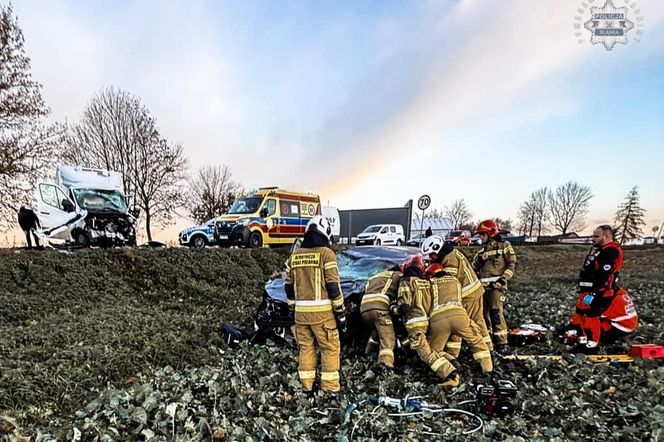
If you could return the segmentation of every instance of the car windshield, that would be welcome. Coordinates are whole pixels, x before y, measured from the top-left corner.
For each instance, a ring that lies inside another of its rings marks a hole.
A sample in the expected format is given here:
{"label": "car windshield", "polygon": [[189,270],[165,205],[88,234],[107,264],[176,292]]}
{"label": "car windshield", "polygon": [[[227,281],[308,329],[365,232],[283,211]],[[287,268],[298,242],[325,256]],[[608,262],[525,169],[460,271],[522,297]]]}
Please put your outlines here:
{"label": "car windshield", "polygon": [[362,232],[365,233],[376,233],[380,231],[381,227],[382,226],[369,226]]}
{"label": "car windshield", "polygon": [[234,202],[228,213],[231,214],[248,214],[256,212],[256,211],[263,201],[262,197],[249,197],[239,199]]}
{"label": "car windshield", "polygon": [[119,191],[115,190],[83,189],[73,189],[73,193],[79,206],[83,209],[97,211],[108,211],[126,213],[127,209],[125,198]]}
{"label": "car windshield", "polygon": [[451,231],[448,235],[448,236],[453,237],[460,236],[461,232],[462,231],[454,230],[456,231]]}
{"label": "car windshield", "polygon": [[214,225],[214,224],[216,220],[216,218],[211,218],[213,219],[210,219],[204,222],[203,225]]}

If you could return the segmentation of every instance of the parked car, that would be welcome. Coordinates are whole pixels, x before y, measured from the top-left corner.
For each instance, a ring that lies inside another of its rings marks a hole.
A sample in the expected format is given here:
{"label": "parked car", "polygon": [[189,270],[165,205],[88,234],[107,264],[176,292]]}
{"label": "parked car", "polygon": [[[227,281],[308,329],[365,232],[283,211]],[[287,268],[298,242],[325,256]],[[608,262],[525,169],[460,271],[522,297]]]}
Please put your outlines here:
{"label": "parked car", "polygon": [[472,236],[470,240],[469,245],[473,245],[474,246],[483,244],[482,243],[479,234],[476,234]]}
{"label": "parked car", "polygon": [[466,246],[470,244],[471,235],[468,230],[452,230],[444,237],[444,241],[453,243],[455,245]]}
{"label": "parked car", "polygon": [[200,225],[189,227],[180,232],[178,236],[180,245],[183,246],[187,246],[197,248],[203,248],[209,245],[213,245],[216,243],[214,234],[216,218],[213,218]]}
{"label": "parked car", "polygon": [[374,245],[378,246],[385,245],[393,245],[400,246],[405,243],[405,238],[403,226],[396,224],[381,224],[367,226],[362,233],[358,234],[355,245]]}
{"label": "parked car", "polygon": [[[362,321],[359,308],[367,280],[375,274],[399,265],[410,256],[418,254],[420,249],[409,247],[383,247],[369,246],[367,247],[352,247],[337,254],[337,259],[342,291],[344,296],[347,313],[347,320],[345,336],[347,341],[362,342],[368,335],[368,330]],[[266,283],[262,301],[255,315],[255,329],[265,334],[285,337],[289,329],[294,323],[293,312],[289,309],[284,288],[283,273],[281,276],[270,280]],[[406,334],[405,329],[397,328],[399,335],[405,338]]]}
{"label": "parked car", "polygon": [[426,237],[423,233],[418,233],[406,242],[406,246],[416,247],[420,248],[422,244],[426,238]]}

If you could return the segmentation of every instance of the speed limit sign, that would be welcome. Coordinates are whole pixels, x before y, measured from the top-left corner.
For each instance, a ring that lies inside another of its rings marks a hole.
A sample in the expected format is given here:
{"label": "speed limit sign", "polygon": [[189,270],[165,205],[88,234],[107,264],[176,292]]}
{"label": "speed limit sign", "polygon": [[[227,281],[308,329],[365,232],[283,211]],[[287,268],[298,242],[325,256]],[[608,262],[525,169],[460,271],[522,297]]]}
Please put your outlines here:
{"label": "speed limit sign", "polygon": [[418,201],[418,208],[423,211],[427,209],[429,206],[431,202],[431,197],[425,194],[420,197]]}

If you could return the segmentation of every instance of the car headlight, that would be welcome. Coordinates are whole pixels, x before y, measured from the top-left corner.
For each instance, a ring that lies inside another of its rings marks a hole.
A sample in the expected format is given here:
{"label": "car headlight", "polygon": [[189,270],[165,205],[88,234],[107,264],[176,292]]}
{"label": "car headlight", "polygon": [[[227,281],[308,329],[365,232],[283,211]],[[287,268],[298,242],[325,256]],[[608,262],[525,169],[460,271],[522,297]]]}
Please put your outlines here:
{"label": "car headlight", "polygon": [[244,219],[239,219],[237,222],[238,225],[242,226],[246,226],[250,221],[250,219],[246,218]]}

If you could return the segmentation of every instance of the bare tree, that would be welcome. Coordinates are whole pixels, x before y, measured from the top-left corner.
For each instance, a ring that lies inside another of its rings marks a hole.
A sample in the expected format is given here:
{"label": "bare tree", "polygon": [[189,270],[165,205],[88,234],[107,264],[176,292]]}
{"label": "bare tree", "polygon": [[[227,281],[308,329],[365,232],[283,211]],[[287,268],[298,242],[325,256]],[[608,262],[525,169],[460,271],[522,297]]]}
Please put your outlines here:
{"label": "bare tree", "polygon": [[154,219],[162,226],[172,223],[180,207],[183,207],[186,201],[186,179],[187,161],[184,156],[182,146],[169,144],[165,139],[155,139],[150,142],[138,145],[136,168],[132,175],[132,181],[136,191],[136,203],[143,212],[147,237],[150,242],[152,238],[152,226]]}
{"label": "bare tree", "polygon": [[197,222],[201,223],[210,218],[226,213],[237,197],[242,191],[242,186],[233,179],[230,168],[226,165],[209,165],[201,167],[197,174],[190,182],[190,189],[188,201],[189,210],[191,215]]}
{"label": "bare tree", "polygon": [[0,6],[0,187],[2,194],[0,201],[0,224],[6,226],[15,222],[15,212],[21,204],[28,204],[34,182],[46,172],[47,168],[57,155],[58,140],[62,132],[58,125],[49,125],[46,121],[49,111],[45,104],[41,95],[42,85],[32,79],[30,71],[30,59],[25,55],[23,34],[14,15],[11,6]]}
{"label": "bare tree", "polygon": [[535,211],[531,199],[522,203],[519,209],[518,216],[519,223],[518,228],[519,233],[525,235],[532,236],[534,228],[535,222]]}
{"label": "bare tree", "polygon": [[619,205],[615,215],[614,222],[616,234],[616,238],[622,245],[625,240],[635,238],[643,233],[642,227],[646,225],[644,218],[645,210],[640,205],[638,191],[638,187],[634,186],[627,195],[623,203]]}
{"label": "bare tree", "polygon": [[513,227],[512,224],[513,224],[511,219],[504,219],[497,217],[495,220],[501,230],[511,231]]}
{"label": "bare tree", "polygon": [[557,229],[564,236],[572,230],[579,230],[585,227],[585,218],[588,211],[589,203],[593,196],[589,187],[581,185],[575,182],[570,181],[562,185],[558,186],[554,192],[549,193],[548,198],[548,214],[553,227]]}
{"label": "bare tree", "polygon": [[471,220],[472,214],[469,210],[466,204],[464,199],[454,200],[450,206],[445,206],[445,214],[452,222],[454,229],[459,229],[461,225],[466,224]]}
{"label": "bare tree", "polygon": [[[537,231],[537,236],[540,236],[548,230],[546,224],[548,204],[549,204],[549,197],[551,193],[547,187],[543,187],[533,192],[530,196],[530,203],[532,207],[534,217],[533,218],[533,230]],[[532,231],[529,235],[532,236]]]}
{"label": "bare tree", "polygon": [[122,174],[124,193],[135,197],[135,204],[142,210],[148,240],[152,239],[152,226],[154,222],[163,225],[169,224],[177,213],[177,208],[184,206],[185,192],[185,176],[187,165],[181,146],[171,144],[160,136],[154,119],[139,98],[124,91],[113,88],[106,88],[100,92],[90,101],[78,123],[70,127],[67,139],[67,148],[62,157],[69,163],[112,170]]}

